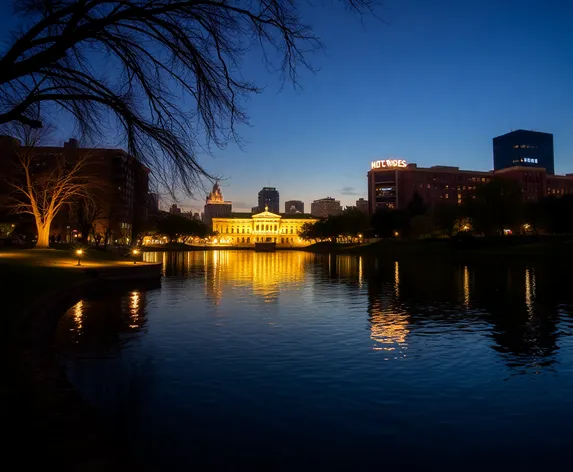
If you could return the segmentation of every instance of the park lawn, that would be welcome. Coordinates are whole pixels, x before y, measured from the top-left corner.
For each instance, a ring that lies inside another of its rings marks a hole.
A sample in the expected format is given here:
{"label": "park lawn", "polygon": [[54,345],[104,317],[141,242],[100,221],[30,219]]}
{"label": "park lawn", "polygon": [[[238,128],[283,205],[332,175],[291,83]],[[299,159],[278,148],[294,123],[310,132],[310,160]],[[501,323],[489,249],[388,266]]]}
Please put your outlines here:
{"label": "park lawn", "polygon": [[2,330],[4,334],[10,336],[18,315],[27,309],[29,305],[50,292],[89,278],[88,269],[121,266],[131,266],[133,259],[118,256],[110,252],[96,250],[91,248],[84,249],[80,266],[77,265],[78,260],[74,249],[70,248],[41,250],[31,249],[0,249],[0,292],[2,296],[2,312],[4,324]]}

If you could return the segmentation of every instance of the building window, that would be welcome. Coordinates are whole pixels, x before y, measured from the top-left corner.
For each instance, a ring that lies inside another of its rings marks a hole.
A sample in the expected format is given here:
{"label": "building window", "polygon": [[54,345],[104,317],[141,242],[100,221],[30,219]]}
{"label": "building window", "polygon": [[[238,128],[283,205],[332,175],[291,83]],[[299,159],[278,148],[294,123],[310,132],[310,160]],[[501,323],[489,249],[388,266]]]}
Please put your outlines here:
{"label": "building window", "polygon": [[284,237],[282,237],[281,240],[281,244],[284,244]]}
{"label": "building window", "polygon": [[250,243],[250,237],[247,237],[247,243]]}

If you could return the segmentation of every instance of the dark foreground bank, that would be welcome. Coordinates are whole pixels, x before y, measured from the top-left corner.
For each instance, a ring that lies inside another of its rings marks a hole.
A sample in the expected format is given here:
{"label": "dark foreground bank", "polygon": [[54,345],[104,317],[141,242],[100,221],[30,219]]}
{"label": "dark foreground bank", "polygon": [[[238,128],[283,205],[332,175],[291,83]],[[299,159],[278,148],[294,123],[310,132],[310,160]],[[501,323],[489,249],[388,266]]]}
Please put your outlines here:
{"label": "dark foreground bank", "polygon": [[152,264],[137,264],[105,255],[85,254],[81,267],[69,251],[5,251],[0,251],[0,277],[5,308],[1,351],[3,416],[5,461],[13,458],[22,471],[38,466],[63,470],[133,470],[138,466],[121,446],[122,441],[100,421],[96,412],[85,404],[71,387],[56,360],[53,344],[53,332],[60,316],[81,298],[102,292],[121,291],[136,285],[138,289],[160,284],[161,265]]}

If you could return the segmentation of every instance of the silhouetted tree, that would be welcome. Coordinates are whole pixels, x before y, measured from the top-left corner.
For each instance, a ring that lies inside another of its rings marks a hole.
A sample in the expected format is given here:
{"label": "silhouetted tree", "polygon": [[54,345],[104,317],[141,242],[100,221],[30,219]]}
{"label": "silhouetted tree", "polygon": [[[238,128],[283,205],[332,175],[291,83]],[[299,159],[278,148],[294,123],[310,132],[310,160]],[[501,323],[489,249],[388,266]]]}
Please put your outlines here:
{"label": "silhouetted tree", "polygon": [[544,199],[539,202],[541,208],[543,224],[546,231],[552,233],[573,233],[573,195],[569,194],[561,197],[556,197],[552,196]]}
{"label": "silhouetted tree", "polygon": [[168,237],[171,242],[186,242],[191,237],[197,237],[204,238],[210,233],[206,225],[199,221],[189,219],[182,216],[170,214],[157,221],[157,232]]}
{"label": "silhouetted tree", "polygon": [[448,237],[451,237],[454,233],[454,229],[456,221],[461,215],[461,211],[460,207],[454,204],[444,203],[440,203],[433,208],[432,213],[433,220],[436,228],[445,232]]}
{"label": "silhouetted tree", "polygon": [[408,217],[406,213],[400,210],[380,208],[372,215],[371,222],[371,226],[378,237],[385,238],[393,237],[395,232],[401,232],[407,227],[408,221]]}
{"label": "silhouetted tree", "polygon": [[[309,67],[306,54],[321,47],[319,40],[303,21],[295,3],[289,0],[257,0],[249,2],[178,0],[14,0],[14,17],[7,24],[15,25],[15,31],[0,56],[0,123],[18,122],[34,128],[41,127],[47,115],[56,107],[70,114],[87,136],[103,135],[105,129],[119,132],[131,154],[152,168],[154,178],[161,178],[165,184],[177,183],[190,193],[200,177],[209,175],[197,160],[196,151],[201,144],[222,146],[230,140],[237,140],[236,125],[248,121],[240,102],[247,96],[260,90],[256,85],[242,78],[238,61],[253,47],[259,47],[269,68],[281,70],[284,77],[298,84],[298,66]],[[364,12],[370,10],[370,0],[343,0],[353,11]],[[272,64],[277,56],[280,63]]]}
{"label": "silhouetted tree", "polygon": [[423,215],[427,212],[427,207],[424,202],[421,196],[416,191],[407,206],[406,211],[409,217],[412,218],[418,215]]}
{"label": "silhouetted tree", "polygon": [[469,212],[478,230],[488,234],[494,233],[503,234],[503,229],[521,223],[523,215],[523,204],[522,191],[519,183],[515,180],[498,178],[493,178],[487,183],[482,185],[477,188],[475,198],[468,206]]}

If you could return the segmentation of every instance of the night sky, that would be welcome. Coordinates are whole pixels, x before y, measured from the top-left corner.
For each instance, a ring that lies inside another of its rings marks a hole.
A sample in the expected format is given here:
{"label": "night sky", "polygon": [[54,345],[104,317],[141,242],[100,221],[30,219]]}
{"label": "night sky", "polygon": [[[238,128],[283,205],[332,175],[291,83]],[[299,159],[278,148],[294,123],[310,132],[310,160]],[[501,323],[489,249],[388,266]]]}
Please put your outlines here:
{"label": "night sky", "polygon": [[[238,129],[245,142],[242,150],[232,145],[200,160],[210,172],[226,176],[222,188],[225,198],[233,201],[235,210],[249,210],[256,202],[258,189],[269,184],[280,191],[282,212],[286,199],[303,199],[308,212],[313,199],[329,196],[340,198],[343,205],[351,205],[359,197],[366,197],[366,174],[371,160],[391,157],[405,159],[420,166],[453,165],[467,169],[488,170],[492,168],[492,138],[515,129],[529,129],[553,133],[555,144],[555,169],[558,174],[573,172],[573,31],[570,22],[573,17],[573,2],[569,0],[386,0],[377,13],[384,21],[368,18],[361,21],[340,6],[329,7],[333,2],[317,2],[325,7],[304,8],[305,17],[326,45],[326,51],[311,57],[318,73],[302,72],[302,91],[287,85],[281,88],[280,75],[269,75],[258,54],[252,53],[244,61],[243,76],[266,88],[262,94],[252,97],[246,105],[251,124]],[[203,204],[202,194],[197,202],[181,201],[185,209],[199,209]]]}

